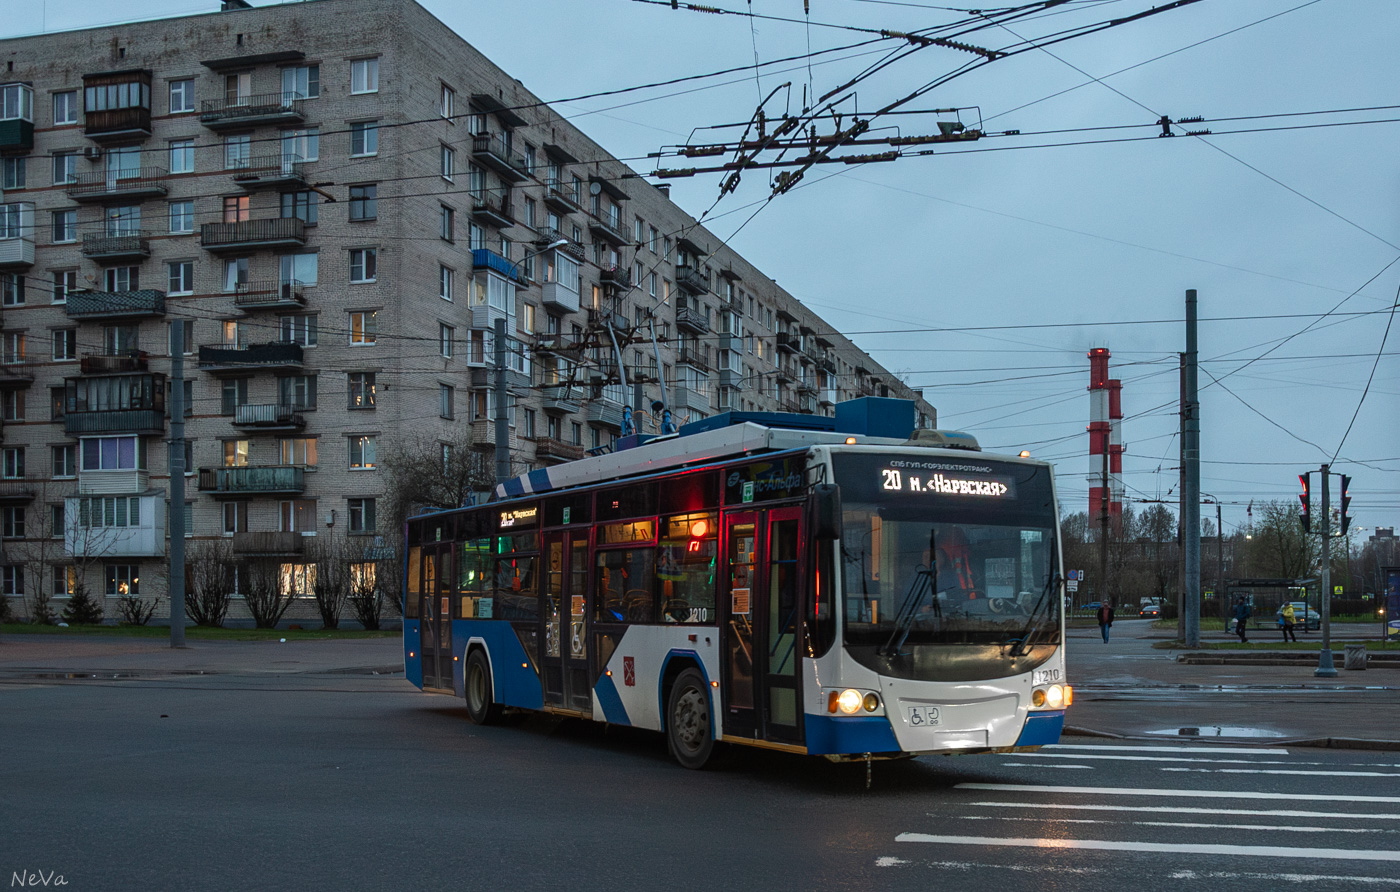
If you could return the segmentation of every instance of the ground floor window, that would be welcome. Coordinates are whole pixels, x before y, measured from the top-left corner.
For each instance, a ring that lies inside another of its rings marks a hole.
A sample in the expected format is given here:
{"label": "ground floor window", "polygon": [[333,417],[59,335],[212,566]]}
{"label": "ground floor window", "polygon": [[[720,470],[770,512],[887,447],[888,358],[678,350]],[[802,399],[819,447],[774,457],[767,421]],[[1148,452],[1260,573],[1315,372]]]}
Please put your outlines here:
{"label": "ground floor window", "polygon": [[24,568],[19,565],[2,565],[0,569],[0,595],[11,596],[24,596]]}
{"label": "ground floor window", "polygon": [[279,572],[280,589],[284,593],[300,597],[311,597],[314,593],[314,589],[316,578],[316,564],[303,564],[285,563],[280,565]]}
{"label": "ground floor window", "polygon": [[129,564],[107,564],[105,568],[106,585],[105,589],[107,596],[112,597],[139,595],[139,565]]}

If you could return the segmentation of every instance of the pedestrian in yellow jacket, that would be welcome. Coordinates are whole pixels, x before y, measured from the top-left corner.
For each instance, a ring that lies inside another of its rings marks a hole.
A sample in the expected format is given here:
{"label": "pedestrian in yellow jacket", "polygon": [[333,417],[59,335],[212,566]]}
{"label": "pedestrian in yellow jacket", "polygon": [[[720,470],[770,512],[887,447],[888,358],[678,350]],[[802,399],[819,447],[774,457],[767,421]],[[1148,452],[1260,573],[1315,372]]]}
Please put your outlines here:
{"label": "pedestrian in yellow jacket", "polygon": [[1294,631],[1295,617],[1295,612],[1291,603],[1285,602],[1280,614],[1284,641],[1297,641]]}

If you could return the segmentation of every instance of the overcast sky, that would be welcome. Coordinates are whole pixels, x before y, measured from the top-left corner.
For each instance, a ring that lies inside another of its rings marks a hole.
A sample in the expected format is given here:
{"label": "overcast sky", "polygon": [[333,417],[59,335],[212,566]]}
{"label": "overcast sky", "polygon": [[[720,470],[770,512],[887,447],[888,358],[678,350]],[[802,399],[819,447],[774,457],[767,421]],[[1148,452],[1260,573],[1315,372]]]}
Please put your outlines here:
{"label": "overcast sky", "polygon": [[[961,107],[964,125],[983,123],[987,139],[885,164],[823,166],[752,216],[771,192],[768,172],[751,170],[705,221],[710,229],[925,395],[938,408],[940,425],[971,431],[988,447],[1054,459],[1067,508],[1087,508],[1088,348],[1108,346],[1123,392],[1126,485],[1131,499],[1177,499],[1177,352],[1184,350],[1184,291],[1200,292],[1203,492],[1222,500],[1227,530],[1246,522],[1248,502],[1294,498],[1298,473],[1333,458],[1366,387],[1400,287],[1397,205],[1396,123],[1315,126],[1400,118],[1400,107],[1337,114],[1297,114],[1398,104],[1400,5],[1393,0],[1205,0],[1154,17],[994,62],[932,91],[909,108]],[[810,0],[810,28],[799,0],[711,0],[708,5],[793,21],[702,14],[636,0],[425,0],[423,4],[542,99],[554,101],[862,43],[874,35],[829,25],[908,32],[971,19],[956,0]],[[697,129],[749,120],[761,96],[790,81],[768,110],[800,112],[807,87],[822,95],[896,48],[888,41],[750,72],[555,106],[598,142],[641,172],[696,162],[645,156],[676,145],[733,139],[737,132]],[[1334,468],[1352,475],[1354,524],[1366,529],[1400,522],[1400,331],[1396,325]],[[860,85],[842,111],[867,113],[978,57],[931,46],[892,64]],[[1076,0],[1056,13],[969,35],[967,42],[990,49],[1145,10],[1161,0]],[[107,24],[111,6],[89,0],[33,2],[48,30]],[[672,198],[696,216],[715,203],[720,179],[710,174],[674,181]],[[1211,137],[1154,138],[1163,116],[1205,116]],[[880,120],[873,133],[915,135],[937,131],[933,115]],[[145,0],[150,16],[212,11],[218,0]],[[37,31],[42,23],[4,17],[2,36]]]}

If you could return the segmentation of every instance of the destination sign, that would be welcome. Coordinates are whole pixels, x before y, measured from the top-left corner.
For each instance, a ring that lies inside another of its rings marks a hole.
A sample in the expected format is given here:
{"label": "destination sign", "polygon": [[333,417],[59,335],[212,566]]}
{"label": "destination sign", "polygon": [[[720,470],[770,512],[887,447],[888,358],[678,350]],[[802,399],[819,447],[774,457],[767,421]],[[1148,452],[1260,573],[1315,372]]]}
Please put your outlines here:
{"label": "destination sign", "polygon": [[504,529],[518,526],[534,524],[537,518],[538,506],[530,506],[508,510],[503,510],[500,515],[500,528]]}
{"label": "destination sign", "polygon": [[883,468],[879,470],[881,491],[993,499],[1011,499],[1015,497],[1014,483],[1011,477],[972,475],[960,473],[926,472],[922,473],[894,468]]}

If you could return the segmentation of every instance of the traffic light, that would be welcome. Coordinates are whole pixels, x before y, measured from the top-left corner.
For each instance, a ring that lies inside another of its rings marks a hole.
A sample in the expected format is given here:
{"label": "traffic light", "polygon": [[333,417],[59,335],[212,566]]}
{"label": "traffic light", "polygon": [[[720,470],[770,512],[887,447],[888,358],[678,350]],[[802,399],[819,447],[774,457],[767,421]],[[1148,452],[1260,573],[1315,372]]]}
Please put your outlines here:
{"label": "traffic light", "polygon": [[1346,475],[1341,475],[1341,487],[1342,491],[1341,498],[1340,521],[1340,535],[1345,536],[1348,530],[1350,521],[1350,517],[1348,513],[1348,508],[1350,500],[1349,491],[1350,477]]}
{"label": "traffic light", "polygon": [[1299,474],[1299,480],[1302,487],[1302,492],[1298,495],[1302,505],[1302,510],[1299,517],[1302,528],[1305,533],[1311,533],[1309,512],[1310,508],[1309,483],[1309,473]]}

